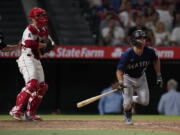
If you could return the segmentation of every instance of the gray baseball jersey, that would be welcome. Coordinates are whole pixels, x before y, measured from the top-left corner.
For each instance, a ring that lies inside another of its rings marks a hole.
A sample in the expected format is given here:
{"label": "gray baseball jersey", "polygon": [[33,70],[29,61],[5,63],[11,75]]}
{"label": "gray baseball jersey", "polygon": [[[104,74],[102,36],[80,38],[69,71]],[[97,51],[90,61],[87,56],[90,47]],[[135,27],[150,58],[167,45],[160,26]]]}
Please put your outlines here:
{"label": "gray baseball jersey", "polygon": [[[149,64],[154,61],[158,59],[158,57],[154,49],[146,46],[144,48],[143,54],[140,56],[136,55],[133,49],[134,48],[130,48],[125,51],[122,55],[117,67],[117,70],[120,70],[124,72],[124,82],[127,86],[128,87],[124,89],[123,97],[124,95],[124,108],[127,109],[131,107],[133,101],[134,102],[144,105],[148,105],[149,101],[149,90],[146,78],[145,71]],[[137,96],[133,96],[134,94],[135,91],[137,94]]]}

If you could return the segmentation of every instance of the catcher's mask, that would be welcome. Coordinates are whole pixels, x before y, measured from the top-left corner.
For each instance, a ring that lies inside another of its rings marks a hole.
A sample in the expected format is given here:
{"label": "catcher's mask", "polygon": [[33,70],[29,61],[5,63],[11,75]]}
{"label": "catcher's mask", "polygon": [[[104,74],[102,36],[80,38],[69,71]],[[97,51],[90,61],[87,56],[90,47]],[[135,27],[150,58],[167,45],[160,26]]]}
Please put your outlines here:
{"label": "catcher's mask", "polygon": [[131,41],[132,45],[137,46],[143,46],[144,44],[139,40],[142,39],[146,39],[147,37],[144,31],[142,30],[137,30],[133,32],[131,37]]}
{"label": "catcher's mask", "polygon": [[44,9],[35,7],[36,8],[31,9],[30,13],[29,14],[29,18],[37,20],[36,21],[38,26],[41,27],[46,26],[48,21],[47,13]]}

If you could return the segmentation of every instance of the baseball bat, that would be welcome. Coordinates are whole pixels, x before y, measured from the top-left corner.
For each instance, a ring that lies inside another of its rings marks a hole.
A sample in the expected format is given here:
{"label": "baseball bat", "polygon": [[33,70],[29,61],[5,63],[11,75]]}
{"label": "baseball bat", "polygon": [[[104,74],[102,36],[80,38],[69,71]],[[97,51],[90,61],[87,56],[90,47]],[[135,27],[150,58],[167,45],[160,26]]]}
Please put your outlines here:
{"label": "baseball bat", "polygon": [[96,101],[101,98],[105,96],[115,92],[119,90],[118,89],[114,89],[110,91],[96,96],[89,98],[78,103],[77,104],[77,108],[80,108],[85,106]]}

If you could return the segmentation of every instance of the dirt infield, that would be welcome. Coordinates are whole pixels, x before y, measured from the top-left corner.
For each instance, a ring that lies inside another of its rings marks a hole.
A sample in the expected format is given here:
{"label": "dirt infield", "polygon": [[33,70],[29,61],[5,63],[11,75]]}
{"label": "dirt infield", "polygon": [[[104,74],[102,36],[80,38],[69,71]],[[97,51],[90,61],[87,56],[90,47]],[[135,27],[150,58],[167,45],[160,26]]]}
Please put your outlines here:
{"label": "dirt infield", "polygon": [[0,120],[0,130],[3,129],[20,129],[44,130],[44,129],[49,130],[84,130],[103,129],[113,129],[111,130],[120,129],[130,129],[141,130],[154,131],[158,132],[159,131],[167,132],[180,133],[180,121],[178,120],[137,120],[133,121],[136,123],[132,126],[124,125],[123,121],[121,120],[115,120],[109,119],[105,120],[85,119],[58,119],[56,120],[47,120],[41,121],[29,122],[21,121],[21,122],[13,120]]}

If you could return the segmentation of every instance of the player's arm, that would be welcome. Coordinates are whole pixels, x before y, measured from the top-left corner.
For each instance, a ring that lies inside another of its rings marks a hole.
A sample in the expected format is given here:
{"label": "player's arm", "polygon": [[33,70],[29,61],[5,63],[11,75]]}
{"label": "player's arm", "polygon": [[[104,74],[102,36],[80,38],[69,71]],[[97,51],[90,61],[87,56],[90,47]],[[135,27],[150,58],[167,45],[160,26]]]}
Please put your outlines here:
{"label": "player's arm", "polygon": [[0,51],[4,52],[8,52],[16,50],[18,47],[18,45],[8,45]]}
{"label": "player's arm", "polygon": [[5,47],[0,51],[5,52],[9,52],[14,51],[20,49],[21,45],[21,41],[19,41],[19,43],[15,45],[6,45],[6,47]]}
{"label": "player's arm", "polygon": [[160,85],[158,86],[162,88],[163,86],[163,82],[161,74],[161,71],[160,60],[158,57],[154,62],[153,60],[153,64],[156,74],[156,81],[157,85]]}
{"label": "player's arm", "polygon": [[124,83],[124,74],[127,64],[128,60],[126,52],[125,54],[124,52],[121,56],[121,58],[117,66],[116,75],[118,82],[118,89],[121,90],[125,87],[126,87]]}
{"label": "player's arm", "polygon": [[161,75],[161,70],[160,63],[160,59],[158,57],[154,62],[153,60],[153,65],[157,76],[160,75]]}
{"label": "player's arm", "polygon": [[116,77],[117,75],[118,82],[123,82],[124,78],[123,79],[124,72],[121,70],[117,70],[116,73]]}
{"label": "player's arm", "polygon": [[124,78],[124,76],[123,78],[124,72],[126,68],[126,66],[128,62],[127,54],[125,53],[124,52],[121,56],[120,60],[117,66],[116,75],[116,76],[118,80],[118,82],[123,82]]}
{"label": "player's arm", "polygon": [[121,92],[124,88],[125,87],[127,86],[124,84],[124,76],[123,78],[124,72],[123,71],[118,69],[116,72],[116,76],[117,76],[118,83],[116,88],[120,90]]}
{"label": "player's arm", "polygon": [[8,45],[4,42],[4,38],[3,33],[0,33],[0,50],[3,52],[8,52],[13,51],[19,48],[21,44],[21,41],[19,41],[19,43],[15,45]]}

